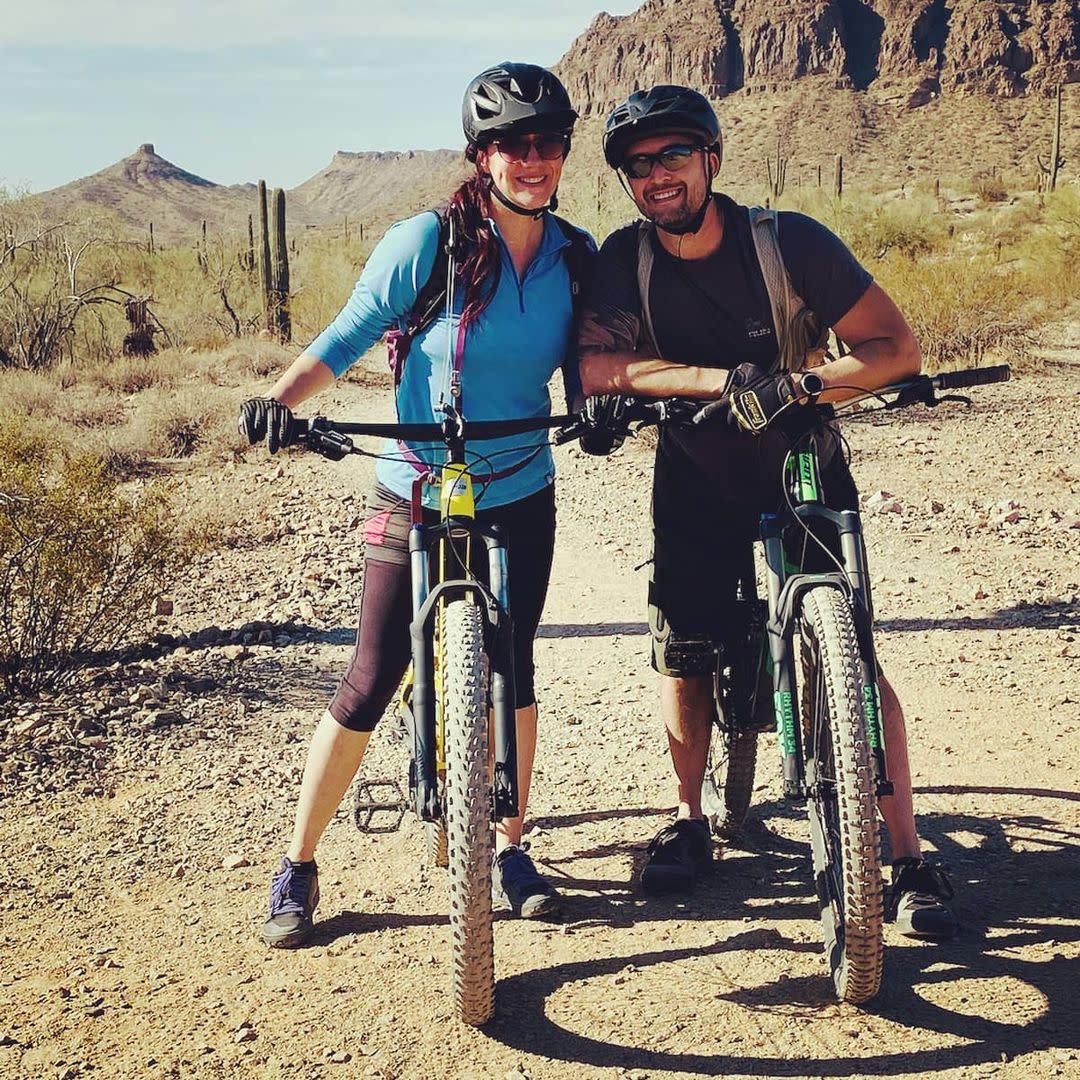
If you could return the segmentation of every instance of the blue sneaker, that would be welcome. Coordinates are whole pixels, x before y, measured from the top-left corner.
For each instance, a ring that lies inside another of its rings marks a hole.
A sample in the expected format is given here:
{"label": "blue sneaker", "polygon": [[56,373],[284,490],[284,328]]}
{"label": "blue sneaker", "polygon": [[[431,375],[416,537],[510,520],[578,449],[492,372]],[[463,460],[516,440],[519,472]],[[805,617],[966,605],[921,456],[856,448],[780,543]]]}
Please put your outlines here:
{"label": "blue sneaker", "polygon": [[268,946],[289,948],[303,945],[313,933],[313,916],[319,900],[318,872],[315,861],[294,862],[284,857],[280,868],[272,879],[269,904],[269,914],[262,931],[263,940]]}
{"label": "blue sneaker", "polygon": [[494,908],[510,909],[514,914],[522,918],[537,918],[553,916],[560,911],[560,898],[554,887],[539,873],[524,847],[510,844],[496,856],[492,868],[492,899]]}

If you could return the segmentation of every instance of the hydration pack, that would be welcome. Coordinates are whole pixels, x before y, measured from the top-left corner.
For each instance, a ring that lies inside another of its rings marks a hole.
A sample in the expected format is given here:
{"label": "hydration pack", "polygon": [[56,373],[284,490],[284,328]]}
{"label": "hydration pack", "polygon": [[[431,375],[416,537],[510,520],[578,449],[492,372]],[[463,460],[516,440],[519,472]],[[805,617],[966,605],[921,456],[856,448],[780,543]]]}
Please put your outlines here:
{"label": "hydration pack", "polygon": [[[755,206],[747,208],[758,262],[767,290],[777,337],[778,357],[774,370],[794,372],[823,363],[829,336],[829,326],[823,326],[819,317],[805,303],[793,287],[784,263],[778,239],[778,218],[775,210]],[[637,277],[644,328],[655,355],[660,356],[650,310],[649,288],[655,255],[652,239],[656,227],[651,221],[643,220],[638,223],[638,256]]]}

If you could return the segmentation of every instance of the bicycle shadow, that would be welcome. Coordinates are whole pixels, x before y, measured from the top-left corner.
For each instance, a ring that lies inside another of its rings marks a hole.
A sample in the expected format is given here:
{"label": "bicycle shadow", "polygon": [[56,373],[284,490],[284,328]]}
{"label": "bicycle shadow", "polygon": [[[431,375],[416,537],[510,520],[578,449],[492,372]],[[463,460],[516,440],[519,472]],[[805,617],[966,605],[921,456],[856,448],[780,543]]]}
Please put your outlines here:
{"label": "bicycle shadow", "polygon": [[[708,947],[675,948],[596,958],[523,972],[499,983],[499,1013],[484,1031],[507,1046],[550,1059],[606,1068],[711,1076],[904,1075],[993,1064],[1048,1047],[1080,1048],[1080,1016],[1073,989],[1080,978],[1080,956],[1065,953],[1080,940],[1073,900],[1080,886],[1080,836],[1063,810],[1061,821],[1050,813],[993,814],[992,807],[980,815],[946,811],[921,816],[920,831],[938,852],[936,860],[950,869],[957,887],[957,907],[964,929],[951,943],[899,943],[895,933],[886,936],[886,981],[878,997],[862,1009],[874,1037],[847,1052],[793,1057],[768,1054],[677,1052],[603,1040],[564,1025],[547,1015],[548,1000],[568,986],[624,971],[679,963],[700,957],[762,948],[820,952],[820,944],[794,940],[774,926],[737,933]],[[771,922],[791,911],[794,891],[813,907],[808,858],[800,870],[793,843],[767,827],[790,810],[764,804],[765,826],[752,828],[736,849],[750,864],[745,875],[727,874],[702,916],[738,917],[740,907],[753,899],[756,918]],[[759,1013],[829,1023],[822,1011],[833,1003],[831,988],[823,964],[821,977],[778,978],[773,982],[738,987],[715,996]],[[1050,804],[1080,800],[1076,793],[1037,789],[949,786],[924,790],[961,796],[1038,798]],[[662,908],[648,901],[648,918],[664,917]],[[683,921],[692,916],[696,900],[677,911]],[[791,880],[782,884],[766,880],[776,872]],[[948,988],[963,979],[965,993]]]}

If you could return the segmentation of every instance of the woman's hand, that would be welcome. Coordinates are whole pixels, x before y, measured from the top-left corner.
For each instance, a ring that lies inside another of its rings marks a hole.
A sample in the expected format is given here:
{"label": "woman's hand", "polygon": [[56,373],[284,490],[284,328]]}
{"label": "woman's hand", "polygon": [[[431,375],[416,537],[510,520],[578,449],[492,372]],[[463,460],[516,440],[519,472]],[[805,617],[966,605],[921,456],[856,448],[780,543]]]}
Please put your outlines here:
{"label": "woman's hand", "polygon": [[247,438],[252,445],[265,439],[268,452],[274,454],[280,448],[289,446],[295,440],[295,421],[291,409],[274,398],[253,398],[245,401],[241,406],[238,421],[238,432]]}

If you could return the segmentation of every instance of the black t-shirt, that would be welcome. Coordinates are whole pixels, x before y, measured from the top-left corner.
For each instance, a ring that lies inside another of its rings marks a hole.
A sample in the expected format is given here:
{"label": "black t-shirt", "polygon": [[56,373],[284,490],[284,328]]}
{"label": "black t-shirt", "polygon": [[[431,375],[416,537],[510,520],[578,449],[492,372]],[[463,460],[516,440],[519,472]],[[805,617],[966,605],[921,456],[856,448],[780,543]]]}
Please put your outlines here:
{"label": "black t-shirt", "polygon": [[[650,310],[659,352],[665,360],[694,366],[731,368],[748,361],[768,370],[777,359],[777,341],[767,289],[758,263],[747,209],[722,194],[715,196],[725,221],[721,248],[703,260],[679,260],[664,249],[653,232],[654,261],[650,281]],[[872,278],[835,234],[818,222],[800,213],[779,211],[777,225],[780,249],[793,288],[824,325],[832,326],[846,314],[871,284]],[[648,348],[638,288],[638,223],[612,232],[602,246],[586,298],[582,345],[614,351]],[[769,473],[778,468],[791,433],[769,431],[758,438],[715,425],[707,429],[665,428],[660,447],[674,452],[676,445],[709,475],[730,474],[734,456],[742,468],[750,458],[760,460]]]}

